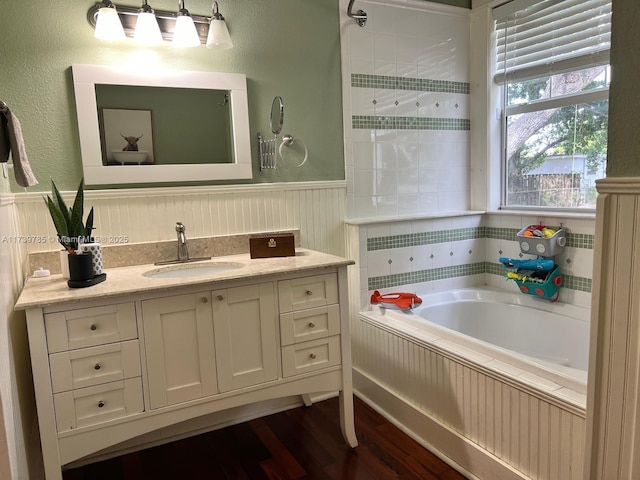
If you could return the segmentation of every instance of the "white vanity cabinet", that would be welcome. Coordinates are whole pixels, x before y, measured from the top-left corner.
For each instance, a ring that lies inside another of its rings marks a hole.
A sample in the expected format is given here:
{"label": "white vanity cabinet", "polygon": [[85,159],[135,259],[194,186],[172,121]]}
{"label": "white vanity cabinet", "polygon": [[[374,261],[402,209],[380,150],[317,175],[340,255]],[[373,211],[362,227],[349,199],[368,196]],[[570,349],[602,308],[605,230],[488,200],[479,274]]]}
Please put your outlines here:
{"label": "white vanity cabinet", "polygon": [[[16,307],[26,310],[40,433],[47,480],[61,480],[61,467],[72,462],[117,450],[120,443],[137,446],[136,438],[181,427],[178,435],[202,432],[200,424],[184,431],[190,420],[244,405],[300,395],[308,405],[310,393],[339,391],[341,430],[346,441],[352,448],[358,444],[354,431],[346,266],[353,262],[325,255],[316,261],[313,251],[302,260],[315,266],[300,269],[297,259],[289,259],[291,266],[266,269],[265,262],[249,263],[261,268],[253,275],[239,272],[224,279],[164,282],[161,289],[149,280],[150,288],[126,293],[127,278],[139,270],[115,269],[107,282],[71,293],[63,280],[28,281]],[[115,294],[108,288],[123,290]]]}
{"label": "white vanity cabinet", "polygon": [[210,294],[206,292],[171,296],[142,301],[142,323],[144,331],[149,395],[149,407],[153,409],[164,407],[216,394],[218,392],[213,332],[213,325],[211,319]]}
{"label": "white vanity cabinet", "polygon": [[197,293],[172,296],[142,301],[142,320],[145,336],[150,409],[155,409],[277,379],[277,325],[274,286],[272,282]]}

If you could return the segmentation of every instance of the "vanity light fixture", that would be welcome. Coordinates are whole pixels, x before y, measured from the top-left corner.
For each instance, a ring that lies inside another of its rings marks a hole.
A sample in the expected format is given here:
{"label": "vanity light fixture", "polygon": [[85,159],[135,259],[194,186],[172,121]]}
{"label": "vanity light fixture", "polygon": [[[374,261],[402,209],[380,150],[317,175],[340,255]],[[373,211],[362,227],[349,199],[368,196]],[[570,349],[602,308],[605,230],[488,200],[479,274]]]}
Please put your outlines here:
{"label": "vanity light fixture", "polygon": [[201,44],[194,22],[184,4],[184,0],[179,0],[179,10],[177,15],[173,37],[173,45],[181,47],[193,47],[198,46]]}
{"label": "vanity light fixture", "polygon": [[98,4],[99,8],[95,16],[95,37],[104,40],[121,40],[125,38],[125,33],[115,5],[109,0],[105,0]]}
{"label": "vanity light fixture", "polygon": [[[209,30],[213,28],[213,44],[210,48],[224,49],[233,47],[223,16],[218,12],[216,1],[212,6],[213,16],[194,15],[189,13],[184,6],[184,0],[178,0],[178,12],[153,9],[148,5],[147,0],[142,0],[141,8],[113,4],[110,0],[102,0],[90,7],[87,13],[87,19],[89,24],[96,29],[95,37],[102,39],[109,40],[133,37],[137,40],[141,37],[146,39],[151,38],[156,40],[140,40],[141,44],[159,42],[157,33],[147,34],[142,33],[151,29],[155,32],[156,28],[153,23],[154,17],[159,29],[161,38],[166,41],[172,41],[175,46],[196,46],[207,43]],[[105,22],[113,26],[104,26]],[[222,35],[216,32],[223,30]],[[109,33],[115,31],[117,34]]]}
{"label": "vanity light fixture", "polygon": [[137,42],[148,45],[161,44],[163,40],[161,32],[153,9],[148,5],[147,0],[144,0],[138,14],[134,34],[134,38]]}
{"label": "vanity light fixture", "polygon": [[212,7],[212,15],[210,23],[208,35],[206,43],[207,48],[218,50],[232,49],[233,45],[224,17],[218,12],[218,2],[214,0]]}

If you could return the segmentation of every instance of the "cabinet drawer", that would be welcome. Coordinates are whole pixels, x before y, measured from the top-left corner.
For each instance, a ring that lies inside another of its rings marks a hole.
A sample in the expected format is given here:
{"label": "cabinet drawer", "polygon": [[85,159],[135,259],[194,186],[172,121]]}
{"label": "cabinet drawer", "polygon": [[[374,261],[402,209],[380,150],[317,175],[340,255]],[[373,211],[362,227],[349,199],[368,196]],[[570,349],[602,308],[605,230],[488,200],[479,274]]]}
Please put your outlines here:
{"label": "cabinet drawer", "polygon": [[57,431],[61,432],[105,422],[144,411],[141,379],[138,377],[121,381],[55,394],[54,401]]}
{"label": "cabinet drawer", "polygon": [[45,321],[48,351],[52,353],[110,343],[137,338],[137,331],[135,309],[134,302],[58,312],[45,315]]}
{"label": "cabinet drawer", "polygon": [[288,377],[341,364],[340,343],[340,336],[333,336],[323,339],[317,340],[286,346],[282,348],[282,357],[283,377]]}
{"label": "cabinet drawer", "polygon": [[280,314],[281,344],[286,345],[317,339],[339,334],[340,332],[340,325],[339,306],[337,304],[327,306]]}
{"label": "cabinet drawer", "polygon": [[338,298],[337,275],[333,273],[331,274],[319,275],[300,278],[289,280],[280,281],[278,286],[279,294],[279,306],[281,312],[286,312],[338,303]]}
{"label": "cabinet drawer", "polygon": [[140,376],[141,372],[138,339],[128,341],[52,354],[49,359],[50,363],[53,393],[57,393]]}

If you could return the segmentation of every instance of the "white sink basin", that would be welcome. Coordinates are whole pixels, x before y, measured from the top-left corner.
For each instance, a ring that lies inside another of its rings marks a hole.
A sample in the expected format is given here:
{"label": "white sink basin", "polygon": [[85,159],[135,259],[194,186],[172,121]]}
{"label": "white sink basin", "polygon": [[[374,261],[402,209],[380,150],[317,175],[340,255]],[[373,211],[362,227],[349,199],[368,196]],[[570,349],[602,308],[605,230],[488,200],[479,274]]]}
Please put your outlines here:
{"label": "white sink basin", "polygon": [[220,273],[226,272],[243,267],[244,265],[240,263],[226,262],[213,262],[215,263],[197,264],[181,264],[164,267],[145,272],[143,276],[151,278],[183,278],[205,276],[214,276]]}

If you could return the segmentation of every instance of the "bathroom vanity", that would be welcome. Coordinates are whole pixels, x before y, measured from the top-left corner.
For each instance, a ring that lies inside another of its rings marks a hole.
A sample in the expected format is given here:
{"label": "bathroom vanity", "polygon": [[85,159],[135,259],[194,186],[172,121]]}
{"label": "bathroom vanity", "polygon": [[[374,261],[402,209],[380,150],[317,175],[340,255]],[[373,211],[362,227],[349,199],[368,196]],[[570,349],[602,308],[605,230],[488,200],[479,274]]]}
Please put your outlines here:
{"label": "bathroom vanity", "polygon": [[62,466],[131,439],[188,420],[242,405],[300,394],[308,405],[310,393],[339,391],[341,429],[348,446],[357,446],[354,428],[346,268],[353,261],[313,251],[299,250],[295,257],[252,259],[246,254],[215,258],[210,261],[159,268],[147,265],[109,269],[107,282],[87,288],[71,290],[60,276],[29,279],[15,307],[26,310],[28,333],[42,446],[47,480],[60,479]]}

